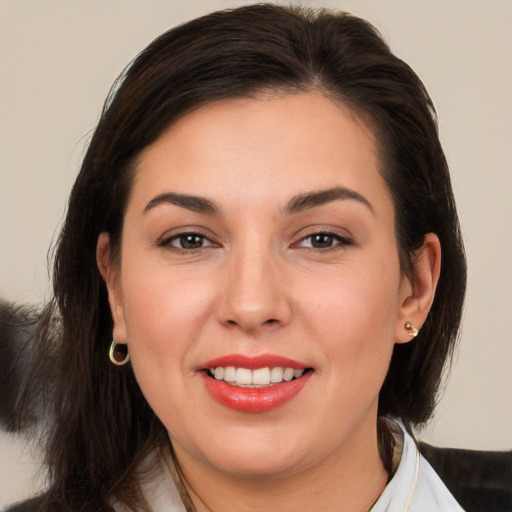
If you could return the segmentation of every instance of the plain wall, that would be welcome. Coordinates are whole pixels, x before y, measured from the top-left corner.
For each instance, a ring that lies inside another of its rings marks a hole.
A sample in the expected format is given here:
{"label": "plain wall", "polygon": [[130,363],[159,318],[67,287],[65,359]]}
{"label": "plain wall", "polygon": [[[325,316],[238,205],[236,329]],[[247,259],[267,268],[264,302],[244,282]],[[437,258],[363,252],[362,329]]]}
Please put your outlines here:
{"label": "plain wall", "polygon": [[[438,109],[441,136],[450,166],[467,248],[470,277],[462,340],[449,382],[432,424],[421,435],[428,440],[444,445],[486,449],[512,449],[512,344],[509,333],[509,316],[512,309],[512,202],[510,198],[512,190],[512,0],[334,0],[302,2],[311,6],[333,6],[368,18],[381,30],[395,52],[412,66],[424,81]],[[209,11],[251,3],[242,1],[214,0],[89,0],[85,2],[46,0],[0,0],[0,298],[33,304],[42,300],[49,290],[46,257],[49,243],[56,235],[65,210],[67,196],[110,85],[130,59],[160,33],[178,23]],[[0,432],[0,507],[32,492],[34,465],[22,441]]]}

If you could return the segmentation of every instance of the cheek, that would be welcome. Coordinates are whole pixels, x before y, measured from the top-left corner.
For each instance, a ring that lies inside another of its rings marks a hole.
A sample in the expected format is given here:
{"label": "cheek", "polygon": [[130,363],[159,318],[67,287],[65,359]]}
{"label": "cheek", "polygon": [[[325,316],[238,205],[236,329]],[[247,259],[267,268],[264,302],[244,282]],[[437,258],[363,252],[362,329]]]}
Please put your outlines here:
{"label": "cheek", "polygon": [[394,343],[395,324],[398,310],[400,274],[398,265],[389,265],[386,261],[362,266],[357,269],[340,269],[321,280],[311,281],[302,294],[305,298],[303,302],[304,322],[305,329],[310,331],[308,336],[316,339],[328,359],[327,367],[334,370],[331,374],[333,379],[343,379],[345,384],[351,388],[355,386],[362,385],[363,381],[375,379],[374,385],[381,385],[387,371]]}
{"label": "cheek", "polygon": [[141,268],[127,266],[125,270],[126,279],[123,283],[123,303],[126,321],[127,337],[133,368],[141,385],[162,379],[173,380],[180,374],[187,376],[191,366],[189,362],[194,354],[205,323],[205,318],[210,315],[212,302],[211,292],[213,285],[208,286],[205,280],[199,287],[198,277],[189,273],[185,275],[172,269],[159,267],[152,268],[148,265],[141,272]]}
{"label": "cheek", "polygon": [[349,338],[358,333],[366,333],[371,338],[376,333],[384,334],[387,339],[393,336],[394,330],[394,324],[398,309],[400,274],[397,266],[377,263],[371,266],[363,266],[331,271],[320,278],[310,279],[303,283],[303,289],[299,294],[303,297],[302,304],[311,319],[319,328],[329,332],[342,332]]}
{"label": "cheek", "polygon": [[130,299],[124,301],[124,305],[127,323],[128,341],[132,344],[139,344],[154,345],[155,349],[161,348],[165,349],[171,346],[177,347],[193,334],[194,327],[204,313],[203,309],[208,301],[203,293],[184,293],[175,288],[166,287],[159,283],[152,286],[150,280],[138,288]]}
{"label": "cheek", "polygon": [[[180,292],[173,283],[165,279],[153,280],[147,276],[132,289],[126,289],[125,311],[127,327],[128,342],[132,367],[139,386],[150,406],[165,425],[180,430],[183,403],[191,403],[195,397],[190,396],[190,385],[194,377],[193,364],[195,352],[201,335],[205,306],[208,302],[203,294]],[[133,281],[129,286],[137,284]]]}

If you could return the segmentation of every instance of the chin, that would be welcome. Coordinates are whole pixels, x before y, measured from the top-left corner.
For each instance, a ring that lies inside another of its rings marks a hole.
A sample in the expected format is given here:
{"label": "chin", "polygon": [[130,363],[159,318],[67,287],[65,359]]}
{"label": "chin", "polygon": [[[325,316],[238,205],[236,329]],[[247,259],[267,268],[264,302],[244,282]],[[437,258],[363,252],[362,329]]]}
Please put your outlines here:
{"label": "chin", "polygon": [[[222,440],[219,436],[204,439],[200,446],[196,447],[188,453],[195,453],[196,459],[202,459],[205,464],[218,471],[242,478],[262,478],[284,476],[290,475],[300,471],[307,465],[305,454],[306,436],[290,436],[290,432],[257,432],[253,429],[241,432],[236,430],[226,433]],[[309,449],[313,445],[313,441],[309,440]]]}
{"label": "chin", "polygon": [[279,456],[268,457],[263,454],[249,454],[245,453],[230,457],[224,457],[220,460],[214,460],[210,462],[218,470],[226,474],[240,478],[255,479],[260,479],[265,480],[269,478],[283,477],[291,475],[301,471],[302,467],[301,461],[287,457],[282,454],[276,454]]}

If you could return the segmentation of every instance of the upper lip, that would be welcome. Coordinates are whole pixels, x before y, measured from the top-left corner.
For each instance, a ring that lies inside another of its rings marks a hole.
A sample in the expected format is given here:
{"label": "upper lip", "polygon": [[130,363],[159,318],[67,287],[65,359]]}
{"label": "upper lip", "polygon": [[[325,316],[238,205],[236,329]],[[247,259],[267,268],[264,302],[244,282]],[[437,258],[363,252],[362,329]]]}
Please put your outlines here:
{"label": "upper lip", "polygon": [[286,357],[269,354],[264,354],[256,356],[247,356],[240,354],[231,354],[212,359],[199,366],[201,370],[219,367],[229,367],[244,368],[253,370],[268,367],[284,367],[282,368],[304,369],[309,367],[308,365]]}

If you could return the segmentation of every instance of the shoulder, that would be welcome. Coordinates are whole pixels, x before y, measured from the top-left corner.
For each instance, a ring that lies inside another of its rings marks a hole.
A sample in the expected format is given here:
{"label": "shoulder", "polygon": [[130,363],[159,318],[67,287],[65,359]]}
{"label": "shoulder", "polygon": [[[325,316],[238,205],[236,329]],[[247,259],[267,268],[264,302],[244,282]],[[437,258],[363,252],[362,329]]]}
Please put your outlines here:
{"label": "shoulder", "polygon": [[508,512],[512,511],[512,451],[487,451],[441,448],[420,442],[419,447],[420,451],[462,507],[469,512]]}

